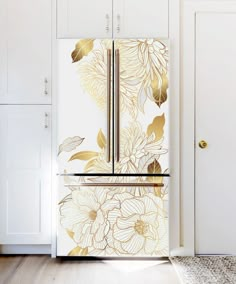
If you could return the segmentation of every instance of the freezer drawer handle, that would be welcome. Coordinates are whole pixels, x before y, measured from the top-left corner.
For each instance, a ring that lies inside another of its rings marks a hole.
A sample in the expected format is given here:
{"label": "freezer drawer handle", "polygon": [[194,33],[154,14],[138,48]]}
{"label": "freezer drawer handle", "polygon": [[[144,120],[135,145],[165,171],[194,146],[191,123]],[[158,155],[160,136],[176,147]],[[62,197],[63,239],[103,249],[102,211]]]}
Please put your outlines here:
{"label": "freezer drawer handle", "polygon": [[120,158],[120,56],[119,49],[116,49],[115,54],[116,72],[115,76],[116,80],[115,85],[116,83],[116,161],[119,162]]}
{"label": "freezer drawer handle", "polygon": [[111,144],[110,137],[111,117],[111,49],[108,49],[107,52],[107,161],[109,164],[110,160],[110,148]]}
{"label": "freezer drawer handle", "polygon": [[137,187],[164,187],[164,184],[162,183],[94,183],[88,182],[90,183],[83,182],[81,183],[70,185],[63,185],[66,187],[79,187],[77,186],[94,187],[105,186],[112,187],[120,187],[124,186]]}

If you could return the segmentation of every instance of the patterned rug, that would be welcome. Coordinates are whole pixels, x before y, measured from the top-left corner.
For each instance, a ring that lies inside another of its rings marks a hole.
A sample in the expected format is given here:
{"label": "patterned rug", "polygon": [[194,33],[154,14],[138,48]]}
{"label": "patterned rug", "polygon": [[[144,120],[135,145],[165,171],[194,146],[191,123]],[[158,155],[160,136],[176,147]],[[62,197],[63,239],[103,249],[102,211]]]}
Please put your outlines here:
{"label": "patterned rug", "polygon": [[185,284],[211,284],[215,283],[224,284],[228,283],[236,284],[236,256],[202,256],[200,257],[174,257],[170,258],[170,259],[176,270],[182,283]]}

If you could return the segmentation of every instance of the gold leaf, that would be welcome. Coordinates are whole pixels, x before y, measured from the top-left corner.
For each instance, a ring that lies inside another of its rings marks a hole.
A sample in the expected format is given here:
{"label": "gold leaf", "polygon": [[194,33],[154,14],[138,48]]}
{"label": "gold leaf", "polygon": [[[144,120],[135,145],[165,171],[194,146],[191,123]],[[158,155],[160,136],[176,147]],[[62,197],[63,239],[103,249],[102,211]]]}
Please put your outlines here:
{"label": "gold leaf", "polygon": [[164,72],[161,77],[162,79],[161,88],[159,85],[160,80],[156,77],[152,80],[151,85],[153,93],[153,97],[155,101],[156,104],[160,107],[167,99],[168,80],[167,76]]}
{"label": "gold leaf", "polygon": [[98,156],[98,153],[93,151],[82,151],[80,152],[79,152],[71,156],[71,158],[67,161],[71,161],[76,159],[81,160],[89,160],[93,158]]}
{"label": "gold leaf", "polygon": [[88,253],[88,248],[86,247],[87,248],[82,248],[78,246],[77,246],[68,253],[68,256],[86,256]]}
{"label": "gold leaf", "polygon": [[63,198],[58,204],[59,205],[60,205],[71,200],[71,195],[69,194]]}
{"label": "gold leaf", "polygon": [[160,116],[156,116],[151,124],[148,126],[147,131],[147,135],[150,136],[154,131],[155,137],[155,141],[157,141],[161,139],[164,133],[163,126],[164,128],[165,122],[165,117],[164,113]]}
{"label": "gold leaf", "polygon": [[[158,174],[162,173],[161,165],[159,163],[155,158],[154,161],[150,164],[148,166],[148,173],[151,174]],[[150,182],[160,184],[158,183],[163,183],[163,177],[161,176],[148,176],[147,179]],[[162,188],[157,186],[155,186],[154,189],[154,193],[156,196],[161,198],[162,196]]]}
{"label": "gold leaf", "polygon": [[97,142],[98,146],[102,149],[105,148],[106,144],[106,139],[101,129],[100,129],[98,134],[97,137]]}
{"label": "gold leaf", "polygon": [[147,169],[149,174],[160,174],[162,171],[161,166],[157,160],[155,158],[153,162],[149,164]]}
{"label": "gold leaf", "polygon": [[70,237],[71,238],[73,239],[74,235],[74,232],[71,231],[67,229],[67,231],[66,229],[67,233]]}
{"label": "gold leaf", "polygon": [[89,52],[93,49],[93,39],[83,39],[76,43],[75,50],[74,50],[71,55],[73,62],[74,63],[80,60],[85,56],[87,56]]}
{"label": "gold leaf", "polygon": [[95,159],[93,159],[89,161],[88,162],[85,166],[84,168],[84,172],[89,172],[90,170],[94,165]]}

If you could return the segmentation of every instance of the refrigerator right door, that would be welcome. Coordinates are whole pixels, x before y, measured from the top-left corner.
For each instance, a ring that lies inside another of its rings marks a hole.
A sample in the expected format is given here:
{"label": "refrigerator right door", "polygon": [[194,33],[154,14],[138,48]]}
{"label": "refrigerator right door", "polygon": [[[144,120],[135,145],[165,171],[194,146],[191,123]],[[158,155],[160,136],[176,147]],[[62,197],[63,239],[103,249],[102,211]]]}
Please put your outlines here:
{"label": "refrigerator right door", "polygon": [[114,135],[115,165],[114,169],[116,174],[169,174],[169,111],[168,102],[169,98],[168,87],[168,69],[169,59],[168,40],[154,39],[120,39],[115,41],[114,60],[115,69],[114,80],[114,103],[115,107],[114,112]]}

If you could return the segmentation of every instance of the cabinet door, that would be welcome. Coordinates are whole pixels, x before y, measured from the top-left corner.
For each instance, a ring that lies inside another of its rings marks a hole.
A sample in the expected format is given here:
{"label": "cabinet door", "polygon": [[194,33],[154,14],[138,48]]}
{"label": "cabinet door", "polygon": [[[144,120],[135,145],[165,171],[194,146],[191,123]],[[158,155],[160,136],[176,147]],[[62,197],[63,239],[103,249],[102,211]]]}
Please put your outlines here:
{"label": "cabinet door", "polygon": [[58,132],[58,152],[59,172],[99,174],[112,173],[112,121],[111,108],[112,92],[111,84],[112,78],[111,74],[112,66],[111,53],[112,44],[112,40],[80,39],[64,39],[58,41]]}
{"label": "cabinet door", "polygon": [[112,0],[102,0],[98,1],[90,0],[85,1],[79,0],[57,0],[57,38],[86,38],[90,37],[103,38],[107,38],[112,37]]}
{"label": "cabinet door", "polygon": [[0,53],[0,103],[17,104],[49,104],[51,101],[51,14],[51,1],[47,0],[34,1],[26,0],[19,1],[15,0],[0,0],[1,11],[0,29],[1,34]]}
{"label": "cabinet door", "polygon": [[146,38],[151,37],[168,38],[168,32],[169,2],[168,0],[141,0],[137,1],[133,0],[114,0],[113,17],[113,32],[115,38],[133,38],[142,37]]}
{"label": "cabinet door", "polygon": [[50,203],[51,197],[51,125],[50,121],[51,113],[51,108],[48,106],[0,106],[0,138],[1,142],[0,165],[1,174],[0,179],[0,244],[50,244],[51,240],[51,227],[50,223],[51,207]]}
{"label": "cabinet door", "polygon": [[115,108],[115,139],[114,143],[115,147],[115,172],[125,174],[169,174],[169,158],[169,122],[168,103],[169,99],[168,86],[168,44],[166,40],[151,39],[137,39],[117,40],[115,43]]}

